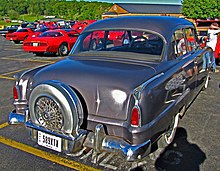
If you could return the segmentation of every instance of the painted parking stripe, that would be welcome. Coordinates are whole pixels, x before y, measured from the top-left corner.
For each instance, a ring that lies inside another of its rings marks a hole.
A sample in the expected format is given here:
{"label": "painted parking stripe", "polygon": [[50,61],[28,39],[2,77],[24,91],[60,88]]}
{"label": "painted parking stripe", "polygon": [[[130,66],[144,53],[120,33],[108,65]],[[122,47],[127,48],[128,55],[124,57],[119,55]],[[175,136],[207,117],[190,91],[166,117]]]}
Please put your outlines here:
{"label": "painted parking stripe", "polygon": [[6,122],[0,125],[0,129],[1,129],[9,125],[8,122]]}
{"label": "painted parking stripe", "polygon": [[[21,53],[23,54],[12,55],[8,56],[4,56],[7,57],[15,57],[20,56],[27,55],[27,53]],[[4,58],[4,57],[3,56],[3,58]]]}
{"label": "painted parking stripe", "polygon": [[57,61],[43,60],[36,60],[32,59],[34,60],[30,59],[23,59],[13,58],[9,58],[12,56],[8,57],[4,57],[0,58],[0,59],[7,60],[18,61],[31,62],[35,62],[48,63],[54,63]]}
{"label": "painted parking stripe", "polygon": [[14,78],[2,75],[0,75],[0,80],[1,78],[3,79],[12,80],[16,80]]}
{"label": "painted parking stripe", "polygon": [[34,67],[27,67],[29,68],[24,68],[17,70],[5,73],[4,73],[0,75],[5,75],[3,76],[8,75],[20,72],[26,70],[32,69]]}
{"label": "painted parking stripe", "polygon": [[42,158],[59,164],[70,168],[75,169],[79,171],[98,171],[98,169],[93,168],[93,167],[82,164],[72,160],[69,160],[65,158],[63,158],[54,154],[49,153],[32,147],[21,143],[13,140],[11,139],[6,138],[2,136],[0,136],[0,143],[2,143],[9,146],[20,150],[26,152],[35,156],[41,157]]}

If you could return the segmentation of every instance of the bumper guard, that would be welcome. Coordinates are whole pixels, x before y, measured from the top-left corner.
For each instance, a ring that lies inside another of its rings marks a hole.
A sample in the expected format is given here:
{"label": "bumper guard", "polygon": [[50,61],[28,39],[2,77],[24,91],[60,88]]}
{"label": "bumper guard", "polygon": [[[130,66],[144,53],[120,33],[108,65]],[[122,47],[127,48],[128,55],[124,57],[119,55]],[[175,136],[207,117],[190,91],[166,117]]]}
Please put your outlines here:
{"label": "bumper guard", "polygon": [[44,127],[38,126],[34,124],[29,120],[28,119],[28,110],[26,110],[24,115],[15,113],[15,111],[12,111],[9,116],[9,124],[19,124],[23,123],[30,131],[31,136],[34,141],[37,141],[37,132],[39,131],[43,132],[62,138],[63,143],[62,147],[62,151],[66,153],[75,153],[82,149],[84,147],[88,147],[94,149],[95,153],[100,153],[103,151],[115,153],[123,158],[128,161],[133,161],[144,158],[144,157],[150,153],[151,147],[151,141],[149,140],[141,144],[136,145],[132,145],[120,138],[119,138],[112,136],[106,135],[104,130],[104,126],[101,124],[97,124],[95,130],[95,132],[89,132],[85,130],[79,130],[77,135],[75,136],[58,133],[45,129]]}

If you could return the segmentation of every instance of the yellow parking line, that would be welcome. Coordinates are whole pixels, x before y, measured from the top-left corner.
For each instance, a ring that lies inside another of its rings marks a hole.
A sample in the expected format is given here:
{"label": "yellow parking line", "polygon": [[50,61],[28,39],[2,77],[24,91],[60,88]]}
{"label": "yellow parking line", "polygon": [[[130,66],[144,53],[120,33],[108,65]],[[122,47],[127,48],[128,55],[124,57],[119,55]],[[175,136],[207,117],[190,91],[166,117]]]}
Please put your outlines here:
{"label": "yellow parking line", "polygon": [[8,122],[6,122],[0,125],[0,129],[1,129],[9,125]]}
{"label": "yellow parking line", "polygon": [[82,164],[75,161],[60,157],[54,154],[49,153],[32,147],[10,139],[6,138],[2,136],[0,136],[0,142],[11,147],[15,148],[28,153],[32,154],[32,155],[40,157],[45,159],[59,164],[67,167],[81,171],[97,171],[98,169],[93,168],[93,167]]}
{"label": "yellow parking line", "polygon": [[27,53],[23,53],[21,54],[14,55],[8,56],[4,56],[7,57],[15,57],[20,56],[27,55]]}
{"label": "yellow parking line", "polygon": [[24,59],[12,58],[6,57],[2,57],[4,58],[0,58],[0,59],[9,60],[10,60],[14,61],[12,60],[17,61],[32,62],[36,62],[47,63],[53,63],[57,61],[42,60],[38,60]]}
{"label": "yellow parking line", "polygon": [[2,75],[7,75],[17,73],[21,71],[28,70],[34,67],[27,67],[29,68],[24,68],[17,70],[5,73],[1,74]]}
{"label": "yellow parking line", "polygon": [[14,78],[1,75],[0,76],[0,80],[1,78],[3,79],[12,80],[16,80]]}

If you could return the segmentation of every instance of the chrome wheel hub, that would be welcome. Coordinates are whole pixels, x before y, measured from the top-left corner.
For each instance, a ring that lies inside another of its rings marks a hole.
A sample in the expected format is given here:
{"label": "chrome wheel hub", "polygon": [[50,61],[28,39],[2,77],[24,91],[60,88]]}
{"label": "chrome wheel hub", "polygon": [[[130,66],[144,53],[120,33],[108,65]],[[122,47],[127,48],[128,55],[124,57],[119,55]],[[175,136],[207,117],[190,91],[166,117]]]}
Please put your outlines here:
{"label": "chrome wheel hub", "polygon": [[56,130],[60,131],[62,128],[64,123],[63,120],[64,120],[62,111],[60,107],[57,103],[57,102],[50,98],[51,97],[47,97],[43,96],[45,97],[40,97],[36,100],[35,107],[35,114],[36,118],[41,125],[46,128],[52,130]]}
{"label": "chrome wheel hub", "polygon": [[66,46],[62,46],[62,50],[61,50],[63,54],[67,54],[68,50]]}

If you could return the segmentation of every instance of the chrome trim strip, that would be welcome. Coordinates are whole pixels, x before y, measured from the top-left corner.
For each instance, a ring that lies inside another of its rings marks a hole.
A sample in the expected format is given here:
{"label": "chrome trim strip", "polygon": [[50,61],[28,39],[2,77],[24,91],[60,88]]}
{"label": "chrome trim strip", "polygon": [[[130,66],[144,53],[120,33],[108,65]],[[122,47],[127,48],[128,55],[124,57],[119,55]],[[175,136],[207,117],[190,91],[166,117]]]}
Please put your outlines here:
{"label": "chrome trim strip", "polygon": [[[161,73],[149,79],[134,89],[132,93],[135,97],[135,99],[136,97],[138,101],[140,99],[140,95],[145,87],[151,82],[160,77],[165,74],[163,73]],[[138,92],[138,96],[136,96],[137,94]]]}
{"label": "chrome trim strip", "polygon": [[27,100],[14,100],[13,104],[16,105],[27,105]]}
{"label": "chrome trim strip", "polygon": [[75,139],[75,138],[70,135],[61,134],[54,132],[50,130],[48,130],[40,126],[38,126],[34,124],[30,121],[27,121],[25,124],[26,127],[37,130],[38,131],[45,132],[45,133],[53,135],[58,137],[72,141]]}

